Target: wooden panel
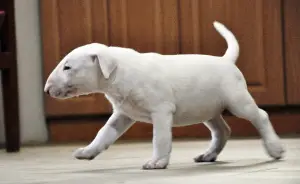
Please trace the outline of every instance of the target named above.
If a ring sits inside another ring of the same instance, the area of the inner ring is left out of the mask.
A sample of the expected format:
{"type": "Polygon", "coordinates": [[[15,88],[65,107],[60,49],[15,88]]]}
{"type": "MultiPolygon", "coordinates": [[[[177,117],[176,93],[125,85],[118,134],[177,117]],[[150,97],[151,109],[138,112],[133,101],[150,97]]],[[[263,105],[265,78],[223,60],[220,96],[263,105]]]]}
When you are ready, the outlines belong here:
{"type": "MultiPolygon", "coordinates": [[[[62,1],[56,0],[43,0],[41,3],[42,28],[44,71],[44,82],[51,72],[62,58],[65,55],[73,49],[84,44],[95,42],[109,43],[108,35],[107,10],[107,0],[85,0],[81,1],[75,0],[62,1]]],[[[45,95],[46,114],[50,116],[57,115],[80,114],[84,114],[107,113],[111,112],[111,108],[107,100],[100,94],[91,95],[67,100],[57,100],[45,95]]]]}
{"type": "MultiPolygon", "coordinates": [[[[96,135],[99,129],[102,128],[105,122],[97,121],[86,121],[81,121],[68,122],[58,121],[52,121],[49,125],[49,132],[50,142],[61,143],[71,142],[82,141],[90,142],[96,135]]],[[[294,135],[299,136],[300,134],[300,117],[299,113],[295,114],[283,113],[271,113],[270,118],[274,127],[276,131],[279,135],[284,136],[294,135]]],[[[224,118],[228,123],[232,130],[232,137],[245,137],[258,136],[258,132],[250,122],[231,116],[225,116],[224,118]]],[[[177,127],[173,128],[173,138],[210,138],[210,133],[208,129],[202,124],[193,125],[182,127],[177,127]]],[[[151,141],[152,137],[152,125],[144,123],[136,123],[122,136],[121,136],[119,140],[147,140],[151,141]]]]}
{"type": "Polygon", "coordinates": [[[57,16],[58,20],[57,22],[58,26],[59,40],[60,57],[62,57],[76,47],[80,46],[84,44],[92,42],[91,22],[90,5],[90,1],[67,0],[69,1],[57,1],[57,14],[60,16],[57,16]]]}
{"type": "MultiPolygon", "coordinates": [[[[163,53],[178,53],[178,5],[176,0],[160,0],[150,1],[128,0],[114,0],[110,1],[104,0],[81,0],[83,1],[73,0],[66,1],[58,0],[43,0],[41,3],[42,23],[44,71],[44,81],[63,56],[78,46],[92,42],[97,42],[109,45],[115,45],[134,48],[140,51],[147,52],[151,52],[155,51],[163,53]]],[[[111,113],[111,106],[101,93],[85,97],[81,97],[62,101],[45,96],[46,110],[46,114],[50,116],[76,114],[86,114],[111,113]]]]}
{"type": "Polygon", "coordinates": [[[229,1],[217,0],[188,0],[184,1],[180,1],[180,14],[181,48],[182,53],[197,53],[215,55],[223,55],[227,47],[225,40],[217,33],[212,24],[214,20],[219,21],[224,24],[234,33],[238,40],[240,45],[240,56],[238,60],[237,65],[241,70],[246,78],[249,90],[257,102],[261,105],[284,104],[283,67],[281,29],[281,7],[280,0],[255,0],[249,1],[233,0],[229,1]]]}
{"type": "Polygon", "coordinates": [[[178,4],[176,0],[155,0],[151,1],[129,0],[111,0],[109,3],[110,32],[111,45],[133,48],[141,52],[157,52],[167,54],[178,53],[179,48],[178,43],[178,4]]]}
{"type": "Polygon", "coordinates": [[[91,26],[92,32],[92,38],[93,42],[96,42],[104,44],[109,45],[109,29],[108,14],[108,10],[107,8],[108,4],[107,0],[91,0],[91,6],[90,4],[91,10],[91,14],[92,28],[91,26]]]}
{"type": "Polygon", "coordinates": [[[299,22],[300,14],[300,0],[283,0],[284,10],[283,16],[284,22],[284,44],[285,60],[286,68],[287,96],[287,100],[289,104],[300,104],[300,77],[299,73],[300,69],[300,26],[299,22]]]}

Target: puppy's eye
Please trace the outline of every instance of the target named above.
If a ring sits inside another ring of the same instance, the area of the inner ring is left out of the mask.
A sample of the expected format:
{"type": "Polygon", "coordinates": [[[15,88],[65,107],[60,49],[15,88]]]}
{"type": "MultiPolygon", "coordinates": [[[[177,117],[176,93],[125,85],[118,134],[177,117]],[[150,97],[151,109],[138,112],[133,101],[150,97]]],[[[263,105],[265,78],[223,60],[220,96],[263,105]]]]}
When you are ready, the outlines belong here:
{"type": "Polygon", "coordinates": [[[63,70],[70,70],[72,68],[69,66],[65,66],[64,65],[63,70]]]}

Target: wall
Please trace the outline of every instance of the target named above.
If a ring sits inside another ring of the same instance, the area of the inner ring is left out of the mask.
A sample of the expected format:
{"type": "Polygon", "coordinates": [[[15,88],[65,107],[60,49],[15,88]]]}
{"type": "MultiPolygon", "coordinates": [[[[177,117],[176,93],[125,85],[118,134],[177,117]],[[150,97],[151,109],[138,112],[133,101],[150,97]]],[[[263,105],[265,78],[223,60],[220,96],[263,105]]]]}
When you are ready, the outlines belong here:
{"type": "MultiPolygon", "coordinates": [[[[3,144],[5,140],[4,135],[4,125],[3,121],[4,123],[3,114],[4,116],[3,112],[4,114],[3,109],[3,99],[2,92],[2,88],[0,88],[0,144],[3,144]]],[[[0,81],[2,81],[1,76],[0,74],[0,79],[1,79],[0,81]]]]}
{"type": "MultiPolygon", "coordinates": [[[[20,110],[21,143],[38,143],[45,142],[48,138],[44,115],[43,102],[42,66],[41,53],[41,43],[39,25],[39,0],[15,0],[15,12],[16,28],[17,48],[18,70],[20,110]]],[[[0,142],[4,143],[3,128],[3,120],[0,119],[1,123],[0,128],[0,142]]],[[[3,119],[3,109],[0,105],[1,111],[0,115],[3,119]]]]}

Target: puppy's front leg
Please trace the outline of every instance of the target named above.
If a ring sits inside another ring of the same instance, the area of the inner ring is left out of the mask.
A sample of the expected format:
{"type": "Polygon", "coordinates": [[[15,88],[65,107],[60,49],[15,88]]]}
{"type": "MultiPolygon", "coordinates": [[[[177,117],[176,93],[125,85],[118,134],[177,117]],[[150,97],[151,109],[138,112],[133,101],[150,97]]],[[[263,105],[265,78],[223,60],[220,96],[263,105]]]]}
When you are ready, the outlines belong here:
{"type": "Polygon", "coordinates": [[[153,154],[152,159],[147,162],[147,163],[143,165],[143,169],[165,169],[169,163],[170,155],[172,147],[172,125],[173,117],[172,113],[155,113],[152,115],[153,127],[153,154]]]}
{"type": "Polygon", "coordinates": [[[92,142],[87,146],[86,147],[77,149],[74,153],[74,156],[78,159],[82,159],[91,160],[104,150],[105,150],[119,138],[134,122],[132,119],[118,112],[114,112],[105,125],[101,128],[92,142]]]}

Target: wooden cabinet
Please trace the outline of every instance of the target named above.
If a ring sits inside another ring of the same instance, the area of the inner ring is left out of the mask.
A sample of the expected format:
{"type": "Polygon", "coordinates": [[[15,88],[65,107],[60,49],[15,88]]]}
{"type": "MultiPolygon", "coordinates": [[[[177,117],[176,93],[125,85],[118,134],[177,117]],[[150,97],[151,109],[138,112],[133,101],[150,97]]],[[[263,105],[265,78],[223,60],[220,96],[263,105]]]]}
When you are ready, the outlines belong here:
{"type": "MultiPolygon", "coordinates": [[[[64,56],[73,49],[81,45],[94,42],[108,43],[107,30],[107,16],[106,1],[102,0],[96,0],[92,1],[88,0],[43,0],[41,3],[41,15],[42,19],[41,24],[42,32],[43,50],[44,72],[44,82],[55,67],[63,56],[64,56]]],[[[100,94],[86,96],[62,101],[54,99],[48,96],[45,96],[45,107],[47,116],[83,115],[109,113],[111,112],[111,108],[104,96],[100,94]]]]}
{"type": "Polygon", "coordinates": [[[223,55],[227,47],[225,40],[218,34],[211,23],[215,20],[224,23],[234,34],[238,40],[240,45],[240,54],[237,65],[243,73],[247,81],[248,87],[250,92],[253,96],[258,104],[263,105],[280,105],[285,103],[284,98],[283,67],[281,25],[281,7],[280,0],[189,0],[180,1],[180,30],[181,34],[180,41],[180,46],[182,53],[198,53],[216,55],[223,55]]]}
{"type": "MultiPolygon", "coordinates": [[[[144,52],[158,52],[166,54],[175,54],[179,52],[178,23],[178,2],[175,0],[157,0],[151,1],[129,0],[114,0],[110,1],[104,0],[70,0],[66,1],[62,0],[42,0],[41,6],[44,64],[44,81],[63,56],[75,48],[81,45],[93,42],[97,42],[111,45],[135,48],[139,51],[144,52]]],[[[62,101],[45,96],[46,115],[51,116],[77,115],[100,114],[106,114],[111,112],[111,107],[106,99],[100,94],[99,94],[62,101]]]]}
{"type": "MultiPolygon", "coordinates": [[[[162,0],[61,0],[41,0],[41,6],[44,64],[44,78],[46,79],[50,73],[64,55],[76,47],[87,43],[96,42],[112,45],[133,48],[141,52],[158,52],[164,54],[193,53],[219,55],[223,55],[227,47],[225,40],[217,33],[212,24],[215,19],[223,23],[236,35],[240,45],[240,55],[237,64],[245,76],[248,84],[249,90],[259,105],[285,105],[284,75],[282,47],[282,6],[280,0],[162,0]]],[[[64,101],[56,100],[46,96],[46,114],[50,116],[74,114],[80,115],[93,114],[106,114],[111,112],[111,108],[106,99],[101,95],[89,95],[91,96],[77,98],[64,101]]]]}
{"type": "MultiPolygon", "coordinates": [[[[43,46],[44,80],[47,77],[63,56],[78,46],[93,42],[98,42],[110,45],[133,48],[141,52],[158,52],[164,54],[196,53],[200,54],[223,55],[227,47],[225,40],[217,32],[212,25],[214,20],[224,23],[236,36],[240,45],[240,55],[237,64],[245,77],[251,94],[260,106],[276,106],[281,108],[270,108],[268,111],[274,127],[279,134],[296,133],[300,131],[300,115],[297,108],[291,113],[290,105],[300,105],[299,53],[300,41],[299,13],[300,5],[300,0],[163,0],[41,0],[41,23],[43,46]]],[[[50,122],[49,133],[51,140],[65,141],[84,140],[90,140],[105,122],[108,116],[111,112],[111,106],[101,94],[96,94],[63,101],[54,99],[45,95],[46,116],[50,122]],[[80,118],[72,117],[68,115],[83,116],[80,118]],[[100,118],[90,115],[102,115],[100,118]],[[53,116],[65,116],[61,119],[53,116]],[[67,119],[69,123],[64,123],[67,119]]],[[[173,129],[173,137],[209,137],[209,132],[202,124],[192,126],[173,129]]],[[[256,135],[257,131],[249,123],[245,124],[240,119],[225,116],[233,131],[233,135],[240,136],[256,135]]],[[[147,138],[151,139],[152,133],[152,126],[145,124],[136,124],[123,136],[135,139],[147,138]]]]}

